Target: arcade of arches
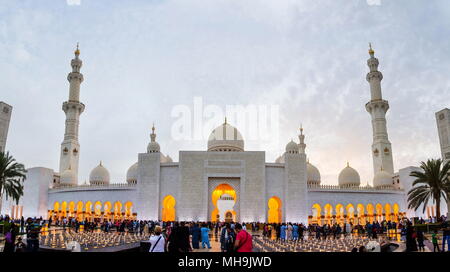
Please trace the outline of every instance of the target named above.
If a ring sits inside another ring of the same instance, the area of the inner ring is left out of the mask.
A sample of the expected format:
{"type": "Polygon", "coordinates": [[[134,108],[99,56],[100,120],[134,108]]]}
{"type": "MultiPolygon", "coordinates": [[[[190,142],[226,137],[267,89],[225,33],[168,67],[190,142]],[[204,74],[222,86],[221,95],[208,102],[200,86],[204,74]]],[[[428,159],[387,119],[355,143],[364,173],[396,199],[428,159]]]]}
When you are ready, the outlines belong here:
{"type": "Polygon", "coordinates": [[[55,202],[53,206],[53,210],[48,210],[48,218],[52,218],[52,220],[59,220],[63,218],[75,218],[79,221],[88,220],[88,221],[101,220],[123,220],[125,219],[132,220],[136,219],[137,214],[132,212],[133,204],[130,200],[124,203],[119,201],[113,202],[107,201],[103,203],[99,201],[93,202],[89,201],[85,202],[80,201],[76,202],[73,201],[69,202],[64,201],[62,202],[55,202]]]}
{"type": "Polygon", "coordinates": [[[364,205],[359,203],[355,205],[351,204],[344,205],[338,204],[334,207],[330,204],[326,204],[322,206],[316,203],[311,208],[312,215],[309,216],[308,221],[309,224],[316,224],[320,225],[327,224],[332,224],[336,223],[341,224],[345,223],[360,224],[364,225],[368,222],[372,222],[376,221],[380,222],[384,220],[398,222],[406,215],[400,211],[399,205],[396,203],[393,204],[387,203],[383,205],[379,203],[375,204],[376,205],[370,204],[364,205]]]}

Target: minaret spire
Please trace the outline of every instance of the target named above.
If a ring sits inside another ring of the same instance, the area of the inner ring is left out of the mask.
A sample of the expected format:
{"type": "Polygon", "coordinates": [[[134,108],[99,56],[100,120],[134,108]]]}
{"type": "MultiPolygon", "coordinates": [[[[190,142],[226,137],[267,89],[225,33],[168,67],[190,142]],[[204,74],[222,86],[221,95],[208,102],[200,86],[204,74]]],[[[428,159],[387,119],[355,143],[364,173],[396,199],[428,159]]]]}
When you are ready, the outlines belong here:
{"type": "Polygon", "coordinates": [[[60,165],[59,169],[60,173],[68,169],[74,172],[75,180],[71,180],[69,184],[77,185],[78,167],[80,146],[78,140],[79,118],[85,107],[79,100],[80,90],[80,86],[84,78],[80,71],[83,62],[79,58],[80,52],[78,42],[74,53],[75,57],[71,62],[72,72],[69,73],[67,78],[69,82],[69,96],[68,101],[64,102],[62,108],[66,115],[64,140],[61,145],[60,161],[60,165]]]}
{"type": "Polygon", "coordinates": [[[369,44],[369,53],[370,57],[367,62],[367,64],[370,70],[366,77],[367,81],[369,82],[371,95],[371,100],[366,105],[366,110],[370,113],[372,121],[373,135],[372,153],[374,174],[376,174],[381,169],[392,174],[394,173],[391,144],[388,138],[388,135],[386,121],[386,114],[389,108],[389,104],[388,101],[382,99],[381,84],[383,77],[382,73],[378,70],[379,62],[377,58],[375,58],[375,52],[372,47],[372,44],[369,44]]]}
{"type": "Polygon", "coordinates": [[[304,143],[305,135],[303,133],[303,128],[301,124],[300,126],[300,133],[298,137],[299,137],[299,145],[298,143],[299,149],[299,153],[301,154],[305,154],[306,144],[304,143]]]}
{"type": "Polygon", "coordinates": [[[152,128],[152,133],[150,134],[151,140],[151,142],[155,142],[156,138],[155,129],[154,122],[152,128]]]}

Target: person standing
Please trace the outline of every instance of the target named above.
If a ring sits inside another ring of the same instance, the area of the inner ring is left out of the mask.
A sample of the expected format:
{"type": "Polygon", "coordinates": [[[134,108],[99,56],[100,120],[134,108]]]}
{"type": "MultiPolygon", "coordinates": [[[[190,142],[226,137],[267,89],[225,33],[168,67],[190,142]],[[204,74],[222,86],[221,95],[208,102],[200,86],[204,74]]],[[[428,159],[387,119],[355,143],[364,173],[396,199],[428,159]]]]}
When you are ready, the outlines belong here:
{"type": "Polygon", "coordinates": [[[197,249],[199,249],[199,243],[201,239],[201,231],[198,224],[196,222],[191,229],[192,241],[192,248],[197,249]]]}
{"type": "Polygon", "coordinates": [[[420,230],[418,230],[417,233],[417,239],[418,247],[419,251],[425,251],[424,239],[424,235],[422,231],[420,230]]]}
{"type": "Polygon", "coordinates": [[[165,239],[163,234],[162,233],[162,229],[160,226],[156,226],[153,235],[151,235],[150,240],[150,247],[149,252],[165,252],[165,239]]]}
{"type": "Polygon", "coordinates": [[[208,248],[209,249],[211,249],[209,238],[209,233],[210,229],[208,228],[206,224],[203,224],[201,230],[201,236],[202,244],[202,248],[205,248],[205,244],[208,248]]]}
{"type": "Polygon", "coordinates": [[[237,234],[235,243],[234,248],[237,252],[252,252],[253,250],[252,237],[247,231],[242,229],[242,225],[238,223],[235,227],[237,234]]]}
{"type": "Polygon", "coordinates": [[[441,224],[441,226],[443,230],[443,235],[442,252],[445,252],[445,245],[447,242],[447,251],[450,251],[450,226],[449,221],[445,221],[445,222],[441,224]]]}
{"type": "Polygon", "coordinates": [[[438,233],[437,229],[435,229],[432,235],[433,251],[434,252],[440,252],[439,246],[438,243],[438,233]]]}

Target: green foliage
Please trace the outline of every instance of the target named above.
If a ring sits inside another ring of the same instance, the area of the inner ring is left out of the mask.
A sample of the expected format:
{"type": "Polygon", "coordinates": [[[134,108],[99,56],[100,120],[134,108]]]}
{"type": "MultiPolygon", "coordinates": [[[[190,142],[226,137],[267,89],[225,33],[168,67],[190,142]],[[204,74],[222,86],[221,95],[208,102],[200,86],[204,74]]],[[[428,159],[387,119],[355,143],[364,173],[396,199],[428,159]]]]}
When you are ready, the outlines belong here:
{"type": "Polygon", "coordinates": [[[408,193],[408,208],[416,210],[423,204],[423,213],[430,200],[436,204],[436,213],[437,217],[440,217],[440,211],[441,197],[447,201],[448,196],[450,192],[450,184],[449,180],[450,162],[443,164],[441,159],[431,159],[426,162],[422,162],[420,167],[423,171],[414,171],[409,175],[416,178],[413,183],[413,188],[408,193]]]}
{"type": "Polygon", "coordinates": [[[6,199],[11,198],[18,203],[20,198],[23,194],[23,182],[26,178],[26,171],[23,164],[17,163],[15,159],[8,153],[0,152],[0,194],[6,198],[6,199]]]}

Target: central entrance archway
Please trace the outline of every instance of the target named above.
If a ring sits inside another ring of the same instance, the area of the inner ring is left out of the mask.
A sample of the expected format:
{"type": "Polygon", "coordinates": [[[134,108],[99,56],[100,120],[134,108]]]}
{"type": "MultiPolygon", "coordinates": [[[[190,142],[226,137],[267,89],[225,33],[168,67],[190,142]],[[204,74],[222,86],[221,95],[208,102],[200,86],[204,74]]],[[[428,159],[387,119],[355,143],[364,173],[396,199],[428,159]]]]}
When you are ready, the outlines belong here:
{"type": "Polygon", "coordinates": [[[211,197],[212,203],[214,208],[211,213],[211,221],[215,222],[220,221],[236,221],[236,213],[234,209],[235,203],[236,205],[237,195],[235,189],[230,185],[226,183],[222,183],[216,187],[212,192],[211,197]]]}

